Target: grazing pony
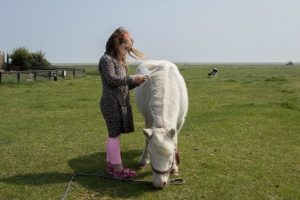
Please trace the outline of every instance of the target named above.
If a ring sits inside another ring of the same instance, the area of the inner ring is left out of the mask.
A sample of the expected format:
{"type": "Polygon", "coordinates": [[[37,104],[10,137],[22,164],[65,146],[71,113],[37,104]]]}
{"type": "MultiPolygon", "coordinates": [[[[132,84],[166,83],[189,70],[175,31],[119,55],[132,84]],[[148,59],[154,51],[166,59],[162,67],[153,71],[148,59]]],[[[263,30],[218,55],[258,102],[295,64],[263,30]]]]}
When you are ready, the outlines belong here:
{"type": "Polygon", "coordinates": [[[184,123],[188,108],[188,96],[185,82],[176,65],[168,61],[157,60],[159,61],[144,61],[137,69],[137,73],[147,75],[148,79],[141,85],[135,89],[135,99],[138,109],[143,116],[145,121],[145,128],[143,131],[146,137],[146,144],[141,157],[140,164],[142,167],[151,162],[153,174],[153,185],[158,188],[163,188],[167,185],[170,173],[178,174],[178,170],[177,163],[179,163],[178,148],[178,135],[184,123]]]}

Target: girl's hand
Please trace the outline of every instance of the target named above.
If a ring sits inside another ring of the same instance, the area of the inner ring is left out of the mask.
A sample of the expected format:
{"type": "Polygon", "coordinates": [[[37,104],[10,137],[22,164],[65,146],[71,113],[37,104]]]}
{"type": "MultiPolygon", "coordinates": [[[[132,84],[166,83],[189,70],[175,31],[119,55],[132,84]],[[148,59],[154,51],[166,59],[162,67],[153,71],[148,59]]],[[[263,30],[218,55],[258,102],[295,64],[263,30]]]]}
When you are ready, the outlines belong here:
{"type": "Polygon", "coordinates": [[[134,78],[134,83],[138,85],[142,84],[146,79],[146,76],[138,74],[134,75],[134,76],[133,80],[134,78]]]}

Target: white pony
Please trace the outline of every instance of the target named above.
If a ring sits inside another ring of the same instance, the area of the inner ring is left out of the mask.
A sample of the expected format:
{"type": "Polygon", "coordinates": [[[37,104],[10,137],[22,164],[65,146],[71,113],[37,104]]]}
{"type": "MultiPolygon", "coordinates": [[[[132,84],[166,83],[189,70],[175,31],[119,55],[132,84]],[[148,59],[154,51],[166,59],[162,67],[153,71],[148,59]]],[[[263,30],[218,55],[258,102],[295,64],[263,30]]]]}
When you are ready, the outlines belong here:
{"type": "Polygon", "coordinates": [[[148,79],[141,85],[135,89],[135,100],[138,108],[145,120],[145,126],[144,133],[146,137],[146,144],[141,157],[140,164],[143,167],[151,161],[151,163],[153,174],[153,185],[158,188],[163,188],[167,185],[170,173],[178,174],[178,168],[176,164],[179,163],[179,158],[177,149],[177,142],[178,134],[184,123],[188,107],[188,96],[185,82],[176,65],[168,61],[162,61],[144,61],[137,69],[137,73],[147,75],[148,79]]]}

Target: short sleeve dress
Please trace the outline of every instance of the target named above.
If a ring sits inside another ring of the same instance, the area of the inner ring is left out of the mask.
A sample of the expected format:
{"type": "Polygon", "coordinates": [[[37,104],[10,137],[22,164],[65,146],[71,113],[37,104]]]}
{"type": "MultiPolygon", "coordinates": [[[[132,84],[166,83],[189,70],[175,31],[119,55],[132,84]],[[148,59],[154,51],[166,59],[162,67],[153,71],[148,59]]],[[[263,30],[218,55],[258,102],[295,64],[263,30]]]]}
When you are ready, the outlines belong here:
{"type": "Polygon", "coordinates": [[[134,84],[132,76],[127,75],[127,71],[125,67],[121,65],[118,61],[109,55],[105,53],[100,59],[98,69],[102,80],[102,84],[103,88],[102,93],[100,100],[100,109],[103,116],[106,122],[109,137],[116,137],[123,133],[129,133],[134,131],[134,126],[133,122],[132,109],[130,102],[129,90],[135,88],[137,85],[134,84]]]}

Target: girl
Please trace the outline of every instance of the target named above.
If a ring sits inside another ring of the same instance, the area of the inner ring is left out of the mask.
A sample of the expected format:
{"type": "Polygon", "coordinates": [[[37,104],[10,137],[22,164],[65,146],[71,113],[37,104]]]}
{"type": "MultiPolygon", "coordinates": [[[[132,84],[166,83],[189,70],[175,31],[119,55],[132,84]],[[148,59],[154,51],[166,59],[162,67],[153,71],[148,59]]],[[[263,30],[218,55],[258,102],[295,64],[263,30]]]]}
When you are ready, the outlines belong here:
{"type": "Polygon", "coordinates": [[[107,172],[111,174],[116,178],[131,178],[137,175],[133,169],[124,168],[122,164],[120,149],[120,137],[121,133],[129,133],[134,131],[132,112],[129,96],[129,90],[134,88],[141,84],[145,81],[146,77],[138,74],[129,76],[128,73],[128,68],[125,62],[127,54],[135,58],[143,58],[143,54],[137,50],[133,48],[133,40],[127,31],[122,27],[115,30],[106,43],[106,51],[99,61],[99,71],[102,81],[103,90],[100,102],[100,108],[108,129],[108,138],[106,143],[107,161],[107,172]]]}

